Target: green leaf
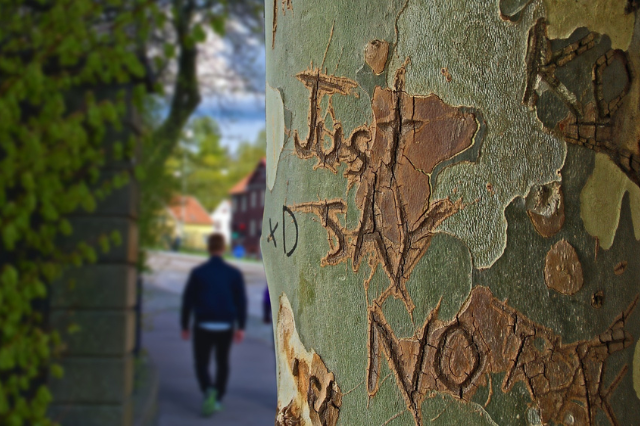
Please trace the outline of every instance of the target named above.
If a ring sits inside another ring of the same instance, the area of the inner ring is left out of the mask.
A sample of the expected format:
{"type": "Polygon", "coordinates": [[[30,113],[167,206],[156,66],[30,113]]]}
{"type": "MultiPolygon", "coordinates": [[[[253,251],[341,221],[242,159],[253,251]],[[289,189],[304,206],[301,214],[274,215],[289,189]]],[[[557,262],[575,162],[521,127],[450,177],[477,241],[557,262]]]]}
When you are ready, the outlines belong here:
{"type": "Polygon", "coordinates": [[[6,396],[6,391],[4,387],[3,388],[3,383],[0,382],[0,416],[2,416],[8,412],[10,407],[9,406],[6,396]]]}
{"type": "Polygon", "coordinates": [[[37,391],[35,399],[38,402],[43,405],[49,404],[53,399],[53,397],[50,391],[44,386],[40,386],[37,391]]]}
{"type": "Polygon", "coordinates": [[[40,298],[44,298],[47,294],[47,290],[45,285],[40,281],[36,281],[34,284],[34,293],[35,297],[40,298]]]}
{"type": "Polygon", "coordinates": [[[23,188],[27,191],[31,191],[34,190],[35,186],[35,181],[34,183],[33,175],[28,171],[27,171],[22,174],[21,179],[22,184],[23,188]]]}
{"type": "Polygon", "coordinates": [[[15,225],[11,222],[6,224],[2,230],[2,234],[4,245],[7,250],[12,250],[18,238],[18,231],[15,225]]]}
{"type": "MultiPolygon", "coordinates": [[[[15,364],[14,352],[12,346],[6,347],[0,347],[0,371],[8,370],[14,368],[15,364]]],[[[4,326],[3,329],[4,332],[4,326]]]]}
{"type": "Polygon", "coordinates": [[[140,165],[136,165],[134,168],[134,174],[135,178],[139,181],[144,180],[146,176],[146,170],[140,165]]]}
{"type": "Polygon", "coordinates": [[[193,39],[196,43],[200,43],[206,41],[207,37],[206,33],[200,24],[196,24],[193,28],[191,35],[193,39]]]}
{"type": "Polygon", "coordinates": [[[63,218],[64,219],[61,219],[58,225],[60,231],[63,235],[67,236],[71,234],[72,232],[72,227],[69,221],[68,220],[63,218]]]}
{"type": "Polygon", "coordinates": [[[164,56],[169,59],[175,57],[176,50],[174,45],[170,43],[165,43],[163,47],[164,52],[164,56]]]}
{"type": "Polygon", "coordinates": [[[122,243],[122,238],[120,232],[116,231],[112,231],[111,236],[110,234],[111,240],[115,246],[120,246],[122,243]]]}
{"type": "Polygon", "coordinates": [[[2,274],[0,277],[0,283],[7,287],[13,287],[17,285],[19,277],[18,271],[11,265],[5,265],[3,269],[2,274]]]}
{"type": "Polygon", "coordinates": [[[68,325],[67,329],[67,333],[70,335],[72,335],[78,333],[80,330],[81,332],[81,327],[76,323],[72,323],[68,325]]]}
{"type": "Polygon", "coordinates": [[[107,253],[110,249],[109,239],[108,236],[104,235],[101,235],[99,239],[99,243],[102,251],[103,253],[107,253]]]}
{"type": "Polygon", "coordinates": [[[7,426],[23,426],[23,424],[22,417],[16,412],[12,412],[7,418],[7,426]]]}
{"type": "Polygon", "coordinates": [[[50,367],[50,372],[53,377],[58,378],[62,378],[64,374],[64,369],[58,364],[52,364],[50,367]]]}
{"type": "Polygon", "coordinates": [[[89,193],[82,197],[82,205],[85,211],[90,212],[96,211],[95,210],[97,206],[95,198],[89,193]]]}
{"type": "Polygon", "coordinates": [[[225,35],[225,31],[226,17],[222,15],[214,15],[211,20],[211,27],[214,32],[218,35],[220,36],[224,36],[225,35]]]}

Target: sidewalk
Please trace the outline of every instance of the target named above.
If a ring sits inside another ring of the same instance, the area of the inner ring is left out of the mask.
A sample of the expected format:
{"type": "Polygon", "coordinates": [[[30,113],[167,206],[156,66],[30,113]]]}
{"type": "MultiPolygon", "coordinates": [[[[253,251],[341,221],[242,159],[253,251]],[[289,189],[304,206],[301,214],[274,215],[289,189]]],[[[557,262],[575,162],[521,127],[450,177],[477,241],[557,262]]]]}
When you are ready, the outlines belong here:
{"type": "MultiPolygon", "coordinates": [[[[275,363],[270,326],[265,325],[254,315],[249,317],[245,341],[232,347],[229,385],[224,401],[225,410],[208,419],[199,416],[202,399],[193,370],[191,343],[181,340],[178,320],[180,301],[179,289],[189,269],[182,258],[173,262],[181,268],[164,267],[156,270],[153,280],[145,281],[144,300],[144,325],[142,343],[159,372],[159,387],[158,396],[159,418],[158,426],[193,426],[210,425],[233,426],[262,426],[274,424],[277,397],[276,390],[275,363]]],[[[248,292],[259,290],[260,277],[252,269],[253,283],[247,285],[248,292]]],[[[162,263],[166,265],[167,260],[163,254],[162,263]]]]}

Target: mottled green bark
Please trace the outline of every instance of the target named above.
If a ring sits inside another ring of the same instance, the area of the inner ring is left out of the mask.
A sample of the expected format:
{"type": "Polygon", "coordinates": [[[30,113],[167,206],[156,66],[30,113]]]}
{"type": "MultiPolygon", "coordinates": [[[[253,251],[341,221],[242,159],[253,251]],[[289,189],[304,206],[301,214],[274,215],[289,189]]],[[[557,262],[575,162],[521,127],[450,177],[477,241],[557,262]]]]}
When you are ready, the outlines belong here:
{"type": "Polygon", "coordinates": [[[580,2],[518,0],[453,2],[442,0],[362,1],[267,1],[267,61],[268,186],[262,245],[274,312],[279,381],[278,424],[406,425],[419,424],[578,425],[637,424],[640,413],[640,310],[634,310],[640,291],[640,119],[640,22],[634,2],[601,0],[588,8],[580,2]]]}

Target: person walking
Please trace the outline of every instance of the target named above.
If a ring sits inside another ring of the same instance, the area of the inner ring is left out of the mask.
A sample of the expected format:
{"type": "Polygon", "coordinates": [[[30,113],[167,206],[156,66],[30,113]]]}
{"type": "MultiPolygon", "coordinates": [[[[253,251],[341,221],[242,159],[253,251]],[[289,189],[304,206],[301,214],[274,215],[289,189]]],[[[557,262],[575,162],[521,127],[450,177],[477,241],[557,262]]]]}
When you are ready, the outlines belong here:
{"type": "Polygon", "coordinates": [[[194,317],[193,332],[193,349],[195,368],[199,386],[204,396],[202,414],[207,417],[222,409],[221,401],[225,394],[229,373],[229,357],[232,341],[239,343],[243,340],[247,313],[247,301],[243,277],[239,270],[225,262],[221,257],[225,250],[225,241],[222,234],[211,234],[208,239],[209,260],[193,269],[190,274],[182,296],[181,321],[182,338],[187,341],[192,337],[189,328],[192,312],[194,317]],[[209,370],[211,355],[215,349],[216,371],[215,382],[212,382],[209,370]]]}

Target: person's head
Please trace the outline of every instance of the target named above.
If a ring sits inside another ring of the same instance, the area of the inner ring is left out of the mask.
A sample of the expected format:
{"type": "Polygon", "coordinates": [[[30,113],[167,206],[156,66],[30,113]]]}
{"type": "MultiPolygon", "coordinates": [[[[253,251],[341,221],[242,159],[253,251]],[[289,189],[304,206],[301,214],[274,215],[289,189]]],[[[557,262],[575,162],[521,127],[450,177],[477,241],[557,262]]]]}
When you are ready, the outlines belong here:
{"type": "Polygon", "coordinates": [[[219,233],[212,233],[208,238],[208,250],[211,255],[222,255],[224,252],[226,247],[225,240],[223,235],[219,233]]]}

